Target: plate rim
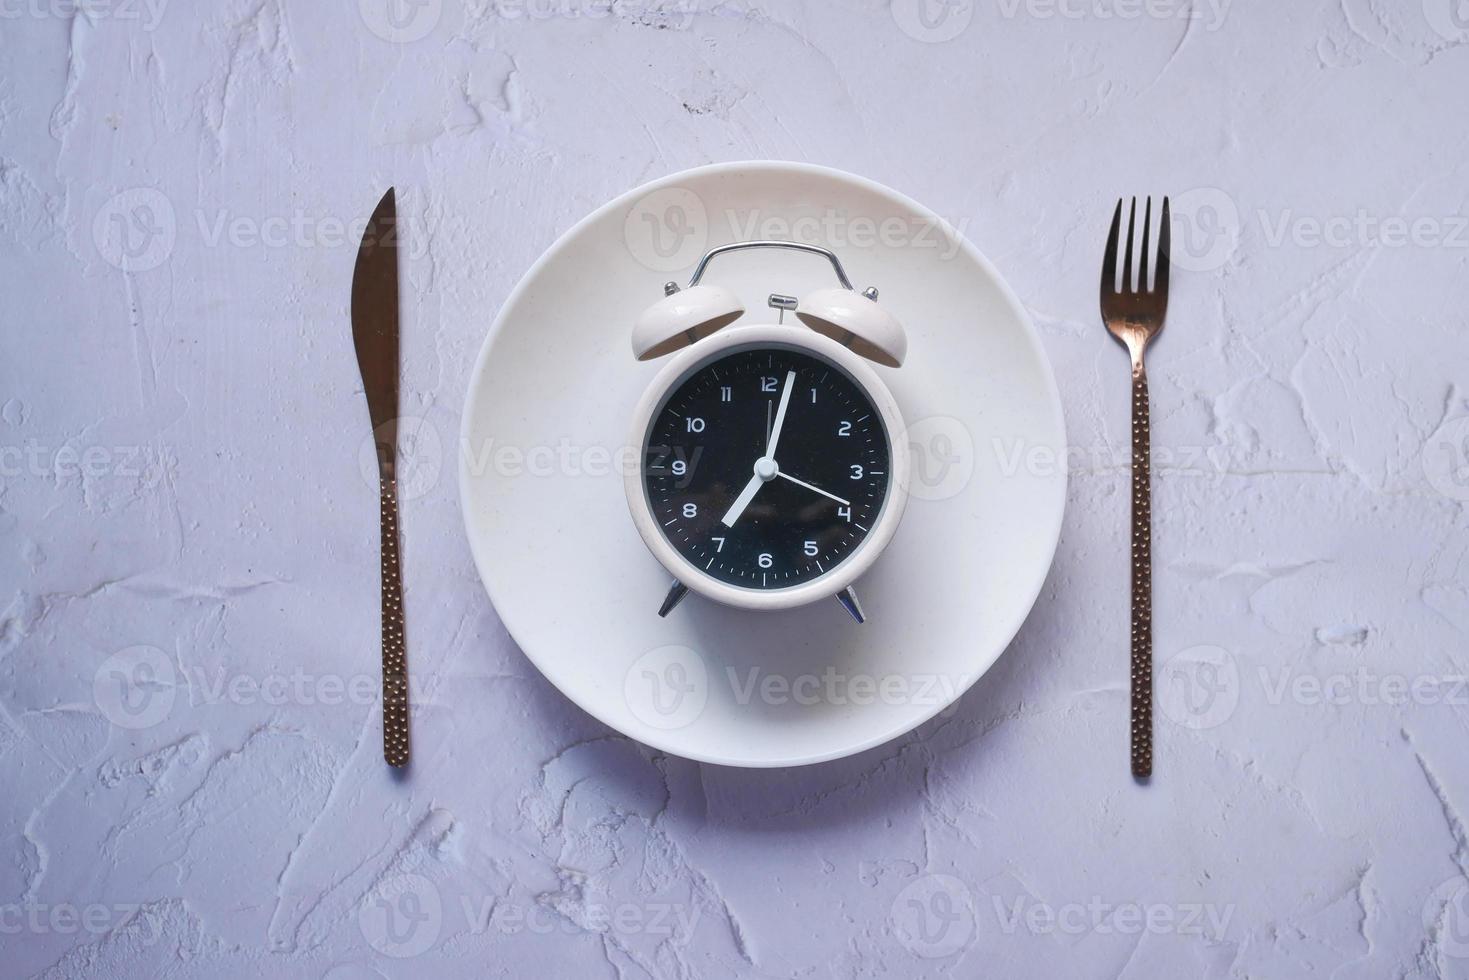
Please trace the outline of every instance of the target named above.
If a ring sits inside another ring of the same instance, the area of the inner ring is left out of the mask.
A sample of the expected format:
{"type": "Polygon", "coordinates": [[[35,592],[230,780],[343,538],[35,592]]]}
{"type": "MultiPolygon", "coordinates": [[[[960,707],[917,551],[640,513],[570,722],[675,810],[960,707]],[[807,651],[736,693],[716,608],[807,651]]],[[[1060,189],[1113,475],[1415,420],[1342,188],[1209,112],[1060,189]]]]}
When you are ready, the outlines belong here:
{"type": "Polygon", "coordinates": [[[633,187],[617,195],[583,217],[557,237],[528,268],[502,302],[480,348],[470,373],[460,421],[458,486],[461,517],[476,571],[493,611],[521,653],[559,693],[591,717],[624,737],[667,753],[701,763],[748,769],[794,768],[847,758],[888,743],[920,727],[962,699],[1008,650],[1036,605],[1054,564],[1069,500],[1070,474],[1064,451],[1059,454],[1060,503],[1046,537],[1047,562],[1010,621],[997,631],[1005,637],[991,656],[954,686],[952,696],[919,716],[835,749],[753,761],[698,751],[668,740],[656,729],[634,735],[552,679],[520,638],[522,634],[496,600],[486,569],[489,561],[476,537],[469,506],[471,469],[467,451],[471,436],[470,429],[487,366],[507,323],[507,316],[542,270],[581,230],[612,212],[623,202],[682,182],[740,172],[793,173],[851,184],[865,191],[890,198],[951,232],[960,250],[987,274],[1021,326],[1025,344],[1042,368],[1044,391],[1063,449],[1068,445],[1064,409],[1054,369],[1030,314],[996,266],[963,233],[926,206],[880,182],[828,166],[803,162],[766,159],[711,163],[683,169],[633,187]]]}

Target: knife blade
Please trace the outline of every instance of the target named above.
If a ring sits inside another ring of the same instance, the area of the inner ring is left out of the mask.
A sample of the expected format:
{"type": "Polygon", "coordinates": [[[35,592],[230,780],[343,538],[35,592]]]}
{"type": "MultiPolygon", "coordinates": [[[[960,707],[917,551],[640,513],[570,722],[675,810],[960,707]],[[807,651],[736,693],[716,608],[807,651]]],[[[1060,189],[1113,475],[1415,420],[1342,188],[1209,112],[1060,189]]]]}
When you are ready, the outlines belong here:
{"type": "Polygon", "coordinates": [[[351,319],[354,344],[371,421],[379,474],[380,504],[382,689],[384,721],[383,742],[385,762],[399,768],[409,762],[408,685],[399,557],[396,469],[399,390],[399,334],[398,235],[395,190],[391,187],[380,201],[366,227],[355,264],[351,295],[351,319]]]}

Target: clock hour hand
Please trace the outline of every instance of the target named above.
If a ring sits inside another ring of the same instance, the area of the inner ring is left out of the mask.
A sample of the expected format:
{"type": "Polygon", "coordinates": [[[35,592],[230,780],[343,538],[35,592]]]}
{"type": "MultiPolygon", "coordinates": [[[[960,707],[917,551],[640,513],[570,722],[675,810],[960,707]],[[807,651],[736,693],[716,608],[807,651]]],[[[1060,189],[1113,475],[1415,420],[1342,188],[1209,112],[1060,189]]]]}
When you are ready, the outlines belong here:
{"type": "Polygon", "coordinates": [[[732,527],[752,501],[758,491],[765,481],[760,475],[756,474],[751,479],[732,504],[722,519],[722,523],[728,527],[732,527]]]}
{"type": "Polygon", "coordinates": [[[850,501],[846,500],[802,480],[796,478],[780,470],[777,476],[814,492],[835,501],[844,506],[850,506],[850,501]]]}
{"type": "Polygon", "coordinates": [[[778,475],[778,467],[774,460],[767,455],[757,460],[754,467],[754,475],[738,496],[722,519],[724,525],[732,527],[750,504],[761,486],[778,475]]]}

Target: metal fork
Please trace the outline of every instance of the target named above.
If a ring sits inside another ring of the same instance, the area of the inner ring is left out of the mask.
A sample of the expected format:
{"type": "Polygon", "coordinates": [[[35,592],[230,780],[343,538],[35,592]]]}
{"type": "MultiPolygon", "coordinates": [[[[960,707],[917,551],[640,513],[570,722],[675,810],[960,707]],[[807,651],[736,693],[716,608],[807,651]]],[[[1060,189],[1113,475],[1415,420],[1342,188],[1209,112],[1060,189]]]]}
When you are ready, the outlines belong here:
{"type": "Polygon", "coordinates": [[[1163,198],[1157,260],[1149,287],[1151,198],[1147,199],[1138,266],[1134,265],[1136,198],[1130,204],[1124,260],[1119,270],[1118,254],[1123,202],[1119,200],[1108,237],[1101,280],[1101,313],[1108,330],[1129,352],[1132,368],[1131,704],[1131,767],[1133,776],[1142,780],[1152,775],[1153,689],[1151,614],[1151,509],[1149,391],[1144,359],[1146,347],[1163,329],[1168,300],[1170,239],[1170,206],[1168,197],[1163,198]]]}

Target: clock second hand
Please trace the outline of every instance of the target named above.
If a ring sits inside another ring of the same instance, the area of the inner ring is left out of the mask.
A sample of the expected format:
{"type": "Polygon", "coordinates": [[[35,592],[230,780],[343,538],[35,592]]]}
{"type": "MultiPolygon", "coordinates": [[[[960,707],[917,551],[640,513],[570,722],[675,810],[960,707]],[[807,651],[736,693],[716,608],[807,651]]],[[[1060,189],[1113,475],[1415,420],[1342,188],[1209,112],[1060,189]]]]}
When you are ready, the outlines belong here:
{"type": "Polygon", "coordinates": [[[846,500],[820,488],[814,485],[789,475],[783,471],[779,471],[776,475],[780,478],[784,479],[830,499],[844,506],[850,506],[850,501],[846,500]]]}

